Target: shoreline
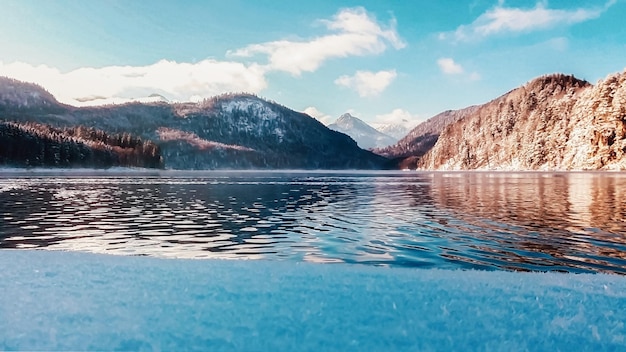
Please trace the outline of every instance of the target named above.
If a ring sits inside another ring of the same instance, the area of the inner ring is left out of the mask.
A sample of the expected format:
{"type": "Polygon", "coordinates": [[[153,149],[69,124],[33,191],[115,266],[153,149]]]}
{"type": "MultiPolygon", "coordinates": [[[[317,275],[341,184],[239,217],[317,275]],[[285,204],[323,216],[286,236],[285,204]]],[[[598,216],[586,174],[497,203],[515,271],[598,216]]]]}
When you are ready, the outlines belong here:
{"type": "Polygon", "coordinates": [[[27,173],[31,174],[50,173],[113,173],[154,173],[158,174],[177,173],[187,173],[191,174],[206,173],[280,173],[306,174],[310,173],[327,174],[344,174],[348,173],[367,174],[394,174],[413,175],[436,174],[550,174],[608,174],[613,175],[626,174],[626,170],[539,170],[496,169],[492,170],[483,169],[467,170],[452,170],[402,169],[382,169],[378,170],[364,169],[166,169],[137,168],[127,167],[96,168],[26,168],[4,167],[0,166],[0,175],[5,174],[10,174],[27,173]]]}

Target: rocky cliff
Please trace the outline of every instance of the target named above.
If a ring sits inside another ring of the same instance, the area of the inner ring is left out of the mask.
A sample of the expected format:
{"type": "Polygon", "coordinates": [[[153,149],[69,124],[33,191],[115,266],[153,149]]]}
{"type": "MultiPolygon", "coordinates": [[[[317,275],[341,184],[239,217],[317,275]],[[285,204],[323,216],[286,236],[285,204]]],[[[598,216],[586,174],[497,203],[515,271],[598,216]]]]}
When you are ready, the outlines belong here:
{"type": "Polygon", "coordinates": [[[406,166],[424,169],[461,170],[486,169],[491,170],[626,170],[626,72],[612,75],[594,85],[574,77],[558,74],[540,77],[484,105],[445,128],[432,148],[420,158],[414,159],[406,166]]]}

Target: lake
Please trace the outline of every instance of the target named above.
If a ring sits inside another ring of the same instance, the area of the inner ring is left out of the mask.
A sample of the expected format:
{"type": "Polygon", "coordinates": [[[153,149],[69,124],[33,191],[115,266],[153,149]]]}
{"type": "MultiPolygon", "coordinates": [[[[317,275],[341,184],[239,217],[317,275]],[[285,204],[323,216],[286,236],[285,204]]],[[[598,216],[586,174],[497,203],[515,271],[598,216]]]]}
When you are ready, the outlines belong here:
{"type": "Polygon", "coordinates": [[[0,170],[0,248],[26,248],[93,252],[123,255],[205,259],[209,258],[258,259],[423,268],[626,273],[626,173],[357,172],[149,171],[26,171],[0,170]]]}

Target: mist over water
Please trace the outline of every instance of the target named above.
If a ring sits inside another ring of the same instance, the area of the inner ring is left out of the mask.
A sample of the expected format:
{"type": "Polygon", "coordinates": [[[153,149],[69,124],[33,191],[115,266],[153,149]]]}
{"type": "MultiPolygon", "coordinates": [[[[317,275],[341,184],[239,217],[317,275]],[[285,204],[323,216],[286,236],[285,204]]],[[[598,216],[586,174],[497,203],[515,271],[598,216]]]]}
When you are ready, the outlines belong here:
{"type": "Polygon", "coordinates": [[[110,172],[52,172],[0,172],[0,247],[83,251],[116,254],[184,258],[221,258],[358,263],[368,265],[456,269],[523,270],[626,273],[626,173],[519,173],[307,172],[182,172],[166,171],[138,173],[110,172]]]}

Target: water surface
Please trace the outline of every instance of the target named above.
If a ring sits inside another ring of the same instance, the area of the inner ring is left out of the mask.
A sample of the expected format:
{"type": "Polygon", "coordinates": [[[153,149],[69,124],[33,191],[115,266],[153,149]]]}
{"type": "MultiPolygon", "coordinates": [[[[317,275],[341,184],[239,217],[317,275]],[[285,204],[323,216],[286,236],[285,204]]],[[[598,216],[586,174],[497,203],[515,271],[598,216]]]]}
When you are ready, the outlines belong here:
{"type": "Polygon", "coordinates": [[[0,248],[29,248],[182,258],[228,258],[357,263],[368,265],[454,269],[523,270],[626,273],[626,173],[513,173],[317,172],[163,172],[69,172],[0,172],[0,248]]]}

